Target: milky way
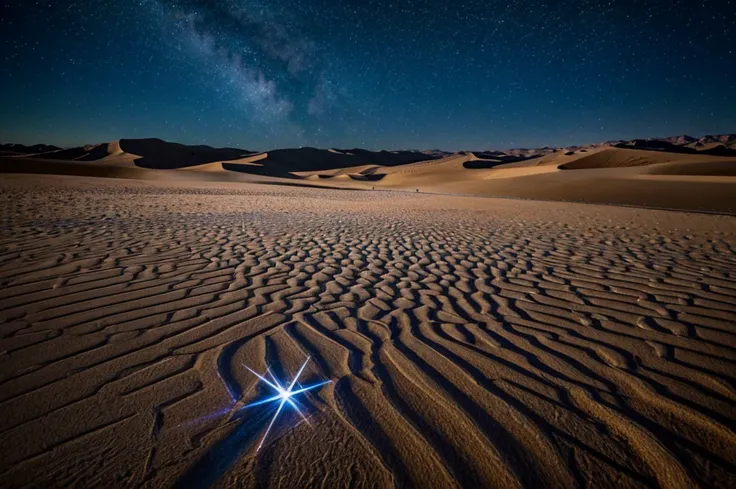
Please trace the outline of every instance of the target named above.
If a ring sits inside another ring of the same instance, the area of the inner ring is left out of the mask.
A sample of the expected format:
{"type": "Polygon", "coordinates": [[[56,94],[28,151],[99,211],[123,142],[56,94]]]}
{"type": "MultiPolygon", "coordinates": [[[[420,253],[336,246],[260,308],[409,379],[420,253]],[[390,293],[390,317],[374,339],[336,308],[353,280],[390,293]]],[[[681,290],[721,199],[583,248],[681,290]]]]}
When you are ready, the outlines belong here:
{"type": "Polygon", "coordinates": [[[255,149],[302,145],[381,148],[438,147],[445,149],[477,149],[586,143],[607,139],[726,132],[734,130],[736,75],[736,6],[733,1],[513,0],[504,1],[374,0],[174,0],[35,2],[13,0],[4,3],[0,22],[3,62],[0,66],[0,140],[73,144],[129,137],[161,137],[181,142],[233,145],[255,149]]]}
{"type": "Polygon", "coordinates": [[[288,119],[293,113],[299,112],[314,116],[325,113],[332,94],[329,92],[328,77],[321,59],[322,54],[317,44],[301,33],[299,24],[282,13],[279,15],[262,2],[229,1],[193,2],[189,1],[151,0],[152,7],[162,18],[161,26],[168,27],[167,37],[176,45],[182,43],[184,49],[190,49],[192,55],[201,56],[205,62],[210,64],[216,77],[212,81],[213,85],[224,83],[236,102],[243,103],[245,110],[250,110],[254,117],[264,122],[288,119]]]}

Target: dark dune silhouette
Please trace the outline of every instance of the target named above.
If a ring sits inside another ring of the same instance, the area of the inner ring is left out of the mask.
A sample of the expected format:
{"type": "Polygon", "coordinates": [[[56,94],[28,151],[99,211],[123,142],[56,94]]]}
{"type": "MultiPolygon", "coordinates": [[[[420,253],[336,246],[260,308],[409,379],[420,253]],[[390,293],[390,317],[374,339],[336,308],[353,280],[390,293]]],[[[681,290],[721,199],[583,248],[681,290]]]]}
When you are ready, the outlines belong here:
{"type": "Polygon", "coordinates": [[[99,147],[105,147],[108,145],[94,145],[92,146],[85,146],[54,150],[40,154],[33,155],[35,158],[57,160],[69,160],[88,161],[101,158],[108,155],[100,156],[97,158],[88,158],[90,151],[94,151],[99,147]]]}
{"type": "Polygon", "coordinates": [[[463,167],[467,169],[488,169],[496,167],[503,164],[510,163],[510,161],[503,161],[487,159],[480,159],[476,160],[471,160],[463,162],[463,167]]]}
{"type": "Polygon", "coordinates": [[[237,159],[254,153],[246,150],[234,148],[215,148],[208,146],[189,146],[181,144],[168,142],[160,139],[121,139],[119,143],[122,151],[140,156],[134,163],[138,166],[151,169],[168,169],[183,168],[218,161],[224,161],[237,159]]]}
{"type": "Polygon", "coordinates": [[[65,149],[60,149],[33,156],[40,159],[85,161],[89,162],[123,154],[130,155],[135,165],[143,168],[154,169],[172,169],[183,168],[217,161],[234,160],[254,153],[253,152],[235,148],[216,148],[201,145],[191,146],[169,142],[155,138],[147,139],[122,139],[116,142],[82,146],[65,149]]]}
{"type": "Polygon", "coordinates": [[[268,152],[265,158],[258,161],[267,168],[284,172],[321,171],[367,165],[394,166],[435,159],[435,156],[415,151],[403,151],[393,152],[383,151],[375,152],[361,149],[339,150],[327,150],[309,147],[289,149],[280,149],[268,152]]]}

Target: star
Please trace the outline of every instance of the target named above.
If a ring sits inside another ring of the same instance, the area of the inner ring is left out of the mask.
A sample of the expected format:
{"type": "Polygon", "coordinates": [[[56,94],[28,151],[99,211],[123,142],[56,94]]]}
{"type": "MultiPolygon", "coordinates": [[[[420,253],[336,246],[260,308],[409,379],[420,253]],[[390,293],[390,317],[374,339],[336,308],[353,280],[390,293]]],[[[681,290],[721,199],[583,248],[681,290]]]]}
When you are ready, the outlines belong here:
{"type": "Polygon", "coordinates": [[[277,395],[245,405],[242,409],[246,409],[252,407],[269,403],[278,402],[278,407],[268,426],[268,427],[257,448],[256,453],[260,450],[283,408],[288,403],[300,416],[305,422],[309,423],[307,419],[299,408],[298,402],[293,397],[317,388],[332,382],[331,380],[324,381],[304,387],[298,384],[298,380],[310,359],[309,355],[297,373],[292,380],[288,387],[284,388],[281,383],[271,371],[270,367],[266,370],[266,374],[270,375],[272,380],[268,380],[265,376],[258,373],[246,365],[242,365],[262,381],[277,392],[277,395]]]}
{"type": "Polygon", "coordinates": [[[76,0],[68,2],[8,0],[0,7],[0,135],[4,142],[74,146],[119,139],[122,135],[169,138],[179,143],[244,148],[257,151],[307,146],[385,150],[436,148],[455,151],[571,145],[683,133],[728,133],[733,127],[735,75],[733,0],[465,0],[461,2],[374,0],[269,0],[76,0]],[[37,37],[37,24],[54,35],[37,37]]]}

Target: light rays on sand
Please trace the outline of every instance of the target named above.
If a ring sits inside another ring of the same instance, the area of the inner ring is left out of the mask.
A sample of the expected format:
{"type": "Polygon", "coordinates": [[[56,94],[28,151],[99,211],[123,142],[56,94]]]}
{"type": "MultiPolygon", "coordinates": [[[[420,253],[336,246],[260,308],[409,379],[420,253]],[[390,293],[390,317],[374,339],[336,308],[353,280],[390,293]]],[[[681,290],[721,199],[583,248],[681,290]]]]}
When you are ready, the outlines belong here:
{"type": "Polygon", "coordinates": [[[261,381],[273,389],[277,394],[268,398],[245,405],[240,409],[245,409],[261,405],[272,403],[278,403],[278,407],[257,447],[256,452],[260,450],[268,436],[276,421],[286,404],[293,408],[305,422],[310,423],[302,411],[298,402],[294,397],[332,382],[331,380],[322,381],[317,383],[302,387],[298,382],[298,380],[311,357],[307,357],[297,373],[287,387],[283,387],[287,382],[281,383],[269,367],[266,371],[266,375],[270,376],[271,380],[256,372],[248,366],[243,365],[261,381]]]}

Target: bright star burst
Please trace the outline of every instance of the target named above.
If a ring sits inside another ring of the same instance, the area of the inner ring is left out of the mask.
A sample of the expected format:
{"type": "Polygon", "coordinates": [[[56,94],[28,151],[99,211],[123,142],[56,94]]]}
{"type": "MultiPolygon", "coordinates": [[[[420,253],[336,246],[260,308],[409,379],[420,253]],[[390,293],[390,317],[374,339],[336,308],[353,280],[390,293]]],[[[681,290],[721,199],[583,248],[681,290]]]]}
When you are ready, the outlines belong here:
{"type": "Polygon", "coordinates": [[[267,429],[258,446],[256,452],[260,450],[280,413],[286,403],[293,407],[304,421],[308,423],[307,419],[299,408],[299,404],[293,397],[300,394],[314,389],[333,381],[328,380],[304,387],[298,384],[298,380],[311,357],[307,358],[287,388],[282,387],[282,385],[271,371],[269,366],[266,372],[273,380],[269,380],[256,372],[246,365],[243,366],[265,383],[276,391],[277,395],[244,406],[243,409],[273,402],[279,402],[277,410],[270,422],[267,429]],[[297,389],[293,390],[296,385],[297,389]]]}

